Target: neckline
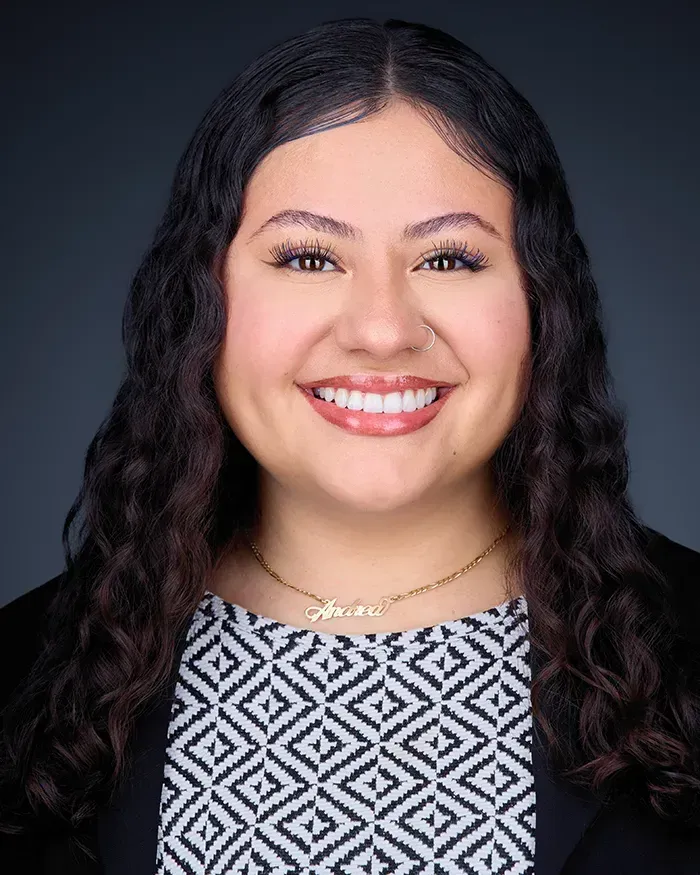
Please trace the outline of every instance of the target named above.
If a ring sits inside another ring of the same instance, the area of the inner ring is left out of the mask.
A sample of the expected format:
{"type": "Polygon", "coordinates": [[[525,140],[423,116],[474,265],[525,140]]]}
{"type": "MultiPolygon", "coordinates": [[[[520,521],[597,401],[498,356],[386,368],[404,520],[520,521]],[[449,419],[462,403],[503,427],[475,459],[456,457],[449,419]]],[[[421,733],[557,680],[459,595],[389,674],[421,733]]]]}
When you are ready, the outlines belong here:
{"type": "Polygon", "coordinates": [[[510,618],[516,622],[527,616],[527,602],[523,594],[480,612],[429,626],[399,631],[353,634],[327,632],[293,625],[248,610],[237,604],[226,600],[206,589],[198,610],[223,621],[236,631],[276,647],[290,643],[307,647],[319,647],[347,651],[359,651],[377,648],[397,648],[401,649],[445,642],[452,639],[469,637],[487,629],[503,625],[510,618]]]}

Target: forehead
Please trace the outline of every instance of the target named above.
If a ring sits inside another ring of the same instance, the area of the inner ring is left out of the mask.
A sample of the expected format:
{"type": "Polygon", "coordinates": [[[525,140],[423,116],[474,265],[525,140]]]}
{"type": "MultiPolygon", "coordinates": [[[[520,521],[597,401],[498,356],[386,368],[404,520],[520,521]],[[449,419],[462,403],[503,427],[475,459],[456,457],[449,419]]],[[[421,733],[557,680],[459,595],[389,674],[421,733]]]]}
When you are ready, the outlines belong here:
{"type": "Polygon", "coordinates": [[[273,213],[283,209],[307,209],[341,218],[369,232],[391,233],[392,228],[427,216],[453,211],[470,210],[481,215],[495,226],[506,240],[509,235],[511,197],[506,188],[451,149],[428,121],[412,107],[402,103],[363,120],[309,135],[277,147],[261,161],[248,183],[244,197],[244,222],[261,224],[273,213]]]}

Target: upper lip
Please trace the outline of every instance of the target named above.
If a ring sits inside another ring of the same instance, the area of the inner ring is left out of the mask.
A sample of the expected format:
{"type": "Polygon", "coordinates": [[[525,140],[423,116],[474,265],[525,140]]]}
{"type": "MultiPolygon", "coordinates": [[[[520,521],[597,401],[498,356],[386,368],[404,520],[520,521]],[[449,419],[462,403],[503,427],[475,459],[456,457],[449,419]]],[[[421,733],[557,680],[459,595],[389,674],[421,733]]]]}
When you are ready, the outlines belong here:
{"type": "Polygon", "coordinates": [[[454,384],[448,382],[411,375],[389,375],[356,374],[352,375],[337,375],[313,381],[297,384],[303,389],[309,390],[322,387],[342,388],[382,394],[394,391],[434,387],[452,387],[454,384]]]}

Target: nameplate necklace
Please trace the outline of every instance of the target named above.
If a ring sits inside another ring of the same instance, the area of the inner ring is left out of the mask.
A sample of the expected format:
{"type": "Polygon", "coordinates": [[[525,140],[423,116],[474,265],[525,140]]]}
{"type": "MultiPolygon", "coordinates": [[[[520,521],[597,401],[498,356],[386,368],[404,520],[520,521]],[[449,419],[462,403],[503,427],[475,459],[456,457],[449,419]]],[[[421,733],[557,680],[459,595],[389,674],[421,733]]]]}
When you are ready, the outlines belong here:
{"type": "Polygon", "coordinates": [[[452,574],[433,583],[399,594],[381,597],[376,604],[364,604],[358,599],[347,605],[337,605],[338,597],[323,598],[290,583],[277,574],[266,561],[254,541],[247,539],[252,552],[257,560],[269,575],[282,584],[302,594],[314,599],[318,604],[310,605],[305,609],[305,616],[314,623],[320,620],[333,620],[341,617],[360,616],[380,617],[384,615],[394,602],[409,598],[440,587],[456,579],[473,568],[489,554],[505,536],[510,529],[509,524],[487,549],[465,566],[452,574]]]}

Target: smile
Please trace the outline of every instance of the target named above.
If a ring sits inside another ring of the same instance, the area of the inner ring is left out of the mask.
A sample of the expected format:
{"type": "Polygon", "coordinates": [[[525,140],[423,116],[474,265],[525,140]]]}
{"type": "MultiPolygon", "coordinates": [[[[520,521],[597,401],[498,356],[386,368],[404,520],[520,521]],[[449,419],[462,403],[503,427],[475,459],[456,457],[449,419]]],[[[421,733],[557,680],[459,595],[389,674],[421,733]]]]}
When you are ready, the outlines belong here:
{"type": "Polygon", "coordinates": [[[361,410],[371,413],[390,413],[413,412],[426,406],[435,401],[439,394],[438,387],[420,388],[416,390],[408,389],[402,392],[398,391],[383,394],[356,390],[349,390],[345,388],[324,387],[312,388],[315,397],[334,403],[339,407],[357,411],[361,410]]]}
{"type": "Polygon", "coordinates": [[[298,386],[300,390],[314,410],[329,422],[351,433],[372,436],[398,436],[418,430],[433,420],[444,407],[453,390],[454,386],[421,388],[383,394],[329,387],[316,387],[308,389],[298,386]]]}

